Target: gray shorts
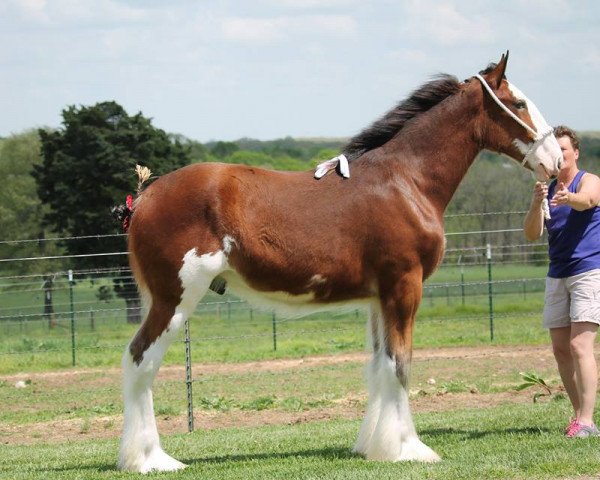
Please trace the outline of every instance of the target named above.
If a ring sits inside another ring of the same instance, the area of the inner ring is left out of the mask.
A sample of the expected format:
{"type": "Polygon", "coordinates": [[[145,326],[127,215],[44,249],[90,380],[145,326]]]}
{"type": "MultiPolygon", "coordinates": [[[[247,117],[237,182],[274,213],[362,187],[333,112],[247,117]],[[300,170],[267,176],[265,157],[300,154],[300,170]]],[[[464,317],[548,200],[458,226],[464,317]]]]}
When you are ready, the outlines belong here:
{"type": "Polygon", "coordinates": [[[596,269],[569,277],[557,279],[548,277],[546,280],[545,301],[543,316],[543,326],[549,329],[569,326],[573,322],[591,322],[600,325],[600,269],[596,269]]]}

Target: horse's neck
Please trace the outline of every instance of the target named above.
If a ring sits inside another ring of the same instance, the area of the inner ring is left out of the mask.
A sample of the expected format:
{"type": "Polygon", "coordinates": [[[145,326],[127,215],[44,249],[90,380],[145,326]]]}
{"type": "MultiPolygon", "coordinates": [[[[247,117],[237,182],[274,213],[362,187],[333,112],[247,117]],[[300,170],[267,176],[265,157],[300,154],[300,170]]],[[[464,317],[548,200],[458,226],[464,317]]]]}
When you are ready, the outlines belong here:
{"type": "Polygon", "coordinates": [[[395,145],[391,145],[389,150],[390,160],[397,163],[404,172],[409,171],[420,192],[443,213],[481,148],[476,139],[476,132],[478,117],[471,108],[454,98],[453,101],[443,106],[443,111],[430,115],[424,115],[397,136],[394,140],[395,145]]]}

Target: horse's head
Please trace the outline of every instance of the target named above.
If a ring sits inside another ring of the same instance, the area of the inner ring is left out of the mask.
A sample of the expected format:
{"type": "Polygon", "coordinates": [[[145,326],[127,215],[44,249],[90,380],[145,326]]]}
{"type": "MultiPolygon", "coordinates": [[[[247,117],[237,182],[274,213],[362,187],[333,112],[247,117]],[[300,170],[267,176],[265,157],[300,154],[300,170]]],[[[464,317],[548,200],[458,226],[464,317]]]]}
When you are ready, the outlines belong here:
{"type": "Polygon", "coordinates": [[[506,80],[505,73],[508,57],[508,51],[497,65],[490,67],[475,77],[483,90],[486,124],[483,129],[486,137],[486,146],[519,161],[526,168],[532,170],[539,181],[546,181],[551,177],[557,175],[562,163],[562,153],[552,129],[547,123],[533,102],[526,97],[520,90],[506,80]]]}

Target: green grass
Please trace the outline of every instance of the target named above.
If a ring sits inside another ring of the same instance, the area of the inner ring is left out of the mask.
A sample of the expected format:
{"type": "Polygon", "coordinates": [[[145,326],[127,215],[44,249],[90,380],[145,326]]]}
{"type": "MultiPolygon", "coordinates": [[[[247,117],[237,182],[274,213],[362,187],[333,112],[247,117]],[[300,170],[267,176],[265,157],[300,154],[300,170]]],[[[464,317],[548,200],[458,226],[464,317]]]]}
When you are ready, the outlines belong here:
{"type": "MultiPolygon", "coordinates": [[[[600,473],[599,439],[568,441],[560,433],[570,413],[567,400],[524,405],[502,404],[491,407],[415,415],[415,420],[422,440],[444,457],[442,462],[434,465],[369,462],[350,453],[360,422],[339,419],[323,422],[255,428],[228,428],[162,437],[162,444],[170,454],[190,465],[184,472],[150,476],[154,478],[257,479],[269,478],[304,479],[423,479],[510,478],[521,479],[572,478],[600,473]]],[[[46,421],[74,421],[81,441],[57,444],[16,445],[7,428],[0,442],[0,479],[104,479],[141,477],[116,471],[117,440],[85,440],[86,436],[98,436],[96,429],[113,428],[122,412],[119,368],[120,358],[125,345],[138,327],[125,324],[122,312],[110,312],[123,306],[115,298],[96,314],[93,332],[87,312],[76,315],[76,366],[99,367],[60,380],[60,375],[32,376],[27,388],[15,390],[12,380],[0,381],[0,425],[30,429],[46,421]]],[[[231,362],[359,351],[365,349],[365,312],[352,312],[341,315],[316,315],[300,319],[277,322],[277,350],[273,351],[272,314],[224,304],[217,313],[213,306],[199,308],[191,323],[193,362],[231,362]]],[[[303,412],[335,405],[350,398],[363,410],[365,405],[364,363],[345,362],[337,364],[309,365],[269,371],[235,369],[225,374],[194,368],[194,408],[196,412],[303,412]]],[[[481,283],[468,290],[463,302],[460,286],[444,287],[444,282],[456,283],[459,270],[446,268],[433,279],[420,307],[415,334],[415,347],[491,345],[487,285],[481,283]]],[[[518,371],[526,369],[511,357],[484,356],[477,358],[420,358],[413,363],[411,385],[424,399],[447,395],[468,395],[469,390],[490,396],[513,391],[522,381],[518,371]],[[427,383],[435,375],[435,386],[427,383]]],[[[68,315],[52,331],[42,322],[0,322],[0,374],[71,369],[71,340],[68,315]]],[[[539,289],[524,290],[515,282],[497,286],[494,298],[494,344],[548,344],[547,334],[540,326],[543,295],[539,289]]],[[[155,383],[155,410],[159,418],[181,421],[186,410],[185,381],[182,370],[180,376],[158,377],[155,383]]],[[[497,279],[544,277],[545,267],[525,269],[495,269],[497,279]]],[[[534,370],[554,388],[560,383],[551,357],[537,360],[534,370]]],[[[182,364],[184,343],[176,342],[167,355],[165,364],[182,364]]],[[[93,304],[94,290],[83,284],[76,286],[75,299],[93,304]]],[[[472,268],[465,282],[481,282],[488,276],[485,267],[472,268]]],[[[39,310],[38,298],[29,299],[31,311],[39,310]]],[[[21,292],[13,305],[26,300],[21,292]]]]}
{"type": "MultiPolygon", "coordinates": [[[[255,312],[251,321],[248,312],[240,310],[227,317],[198,313],[191,318],[192,362],[234,362],[288,357],[292,358],[318,354],[331,354],[365,349],[366,329],[366,312],[360,312],[342,315],[318,315],[292,320],[278,319],[276,326],[277,351],[274,350],[272,314],[255,312]]],[[[52,370],[72,367],[72,339],[68,325],[49,330],[44,323],[31,323],[19,330],[0,336],[0,374],[52,370]]],[[[457,345],[486,345],[491,343],[490,319],[487,305],[448,305],[440,299],[431,306],[424,303],[418,314],[414,337],[415,348],[457,345]]],[[[81,367],[118,366],[126,344],[132,337],[139,326],[111,320],[96,323],[94,332],[83,320],[76,324],[75,341],[76,366],[81,367]]],[[[539,344],[547,342],[547,332],[541,328],[542,297],[538,294],[525,303],[508,298],[496,299],[493,322],[494,332],[494,344],[539,344]]],[[[179,340],[169,350],[165,358],[165,364],[181,364],[184,357],[183,338],[180,334],[179,340]]]]}
{"type": "MultiPolygon", "coordinates": [[[[194,362],[219,361],[233,362],[364,350],[366,312],[360,311],[343,314],[319,314],[290,321],[277,316],[277,352],[274,348],[272,313],[252,309],[229,296],[221,297],[210,294],[197,310],[191,321],[192,353],[194,362]],[[228,302],[218,305],[209,302],[228,302]]],[[[72,365],[72,340],[67,286],[58,282],[54,297],[58,326],[49,330],[45,321],[39,319],[43,301],[41,289],[27,284],[28,293],[17,287],[0,289],[0,310],[4,316],[0,323],[0,374],[68,368],[72,365]]],[[[486,266],[464,268],[464,297],[461,285],[461,270],[455,267],[441,268],[427,284],[418,314],[415,335],[415,347],[432,347],[448,345],[479,345],[490,343],[489,303],[486,266]]],[[[78,367],[118,366],[125,346],[139,326],[124,322],[124,301],[115,297],[107,302],[97,300],[95,293],[102,280],[78,282],[74,289],[75,307],[75,360],[78,367]]],[[[539,344],[547,341],[546,332],[539,326],[543,300],[543,281],[531,280],[544,277],[545,267],[498,265],[494,267],[494,279],[511,281],[494,285],[494,342],[498,344],[539,344]],[[530,279],[528,284],[516,280],[530,279]]],[[[165,364],[182,363],[184,346],[179,342],[170,349],[165,359],[165,364]]]]}
{"type": "MultiPolygon", "coordinates": [[[[328,407],[348,398],[356,399],[363,407],[366,399],[366,388],[364,380],[364,361],[346,361],[338,364],[300,365],[290,368],[265,371],[240,368],[226,373],[216,372],[197,364],[193,369],[194,411],[269,410],[289,412],[304,411],[319,407],[328,407]]],[[[0,423],[16,425],[58,420],[91,420],[118,415],[122,412],[120,371],[116,368],[109,371],[99,369],[77,373],[70,377],[52,376],[33,377],[27,388],[15,389],[12,381],[0,381],[0,423]]],[[[435,396],[445,393],[461,393],[474,389],[481,394],[491,394],[512,391],[523,382],[519,372],[525,368],[511,357],[481,356],[474,362],[472,358],[417,358],[413,363],[411,377],[411,389],[419,390],[421,396],[435,396]],[[426,380],[435,376],[436,384],[432,387],[426,380]]],[[[178,374],[164,378],[159,375],[154,385],[156,413],[161,417],[186,413],[185,377],[182,369],[178,374]]],[[[535,371],[555,389],[559,381],[554,363],[548,356],[537,360],[535,371]]],[[[536,392],[531,389],[531,397],[536,392]]]]}
{"type": "MultiPolygon", "coordinates": [[[[572,478],[583,475],[596,475],[600,470],[600,439],[574,440],[565,439],[561,434],[566,413],[564,402],[551,402],[537,405],[506,405],[493,408],[416,415],[415,420],[421,439],[440,454],[443,460],[437,464],[370,462],[352,454],[350,450],[358,431],[359,422],[338,420],[297,425],[214,430],[163,438],[163,446],[168,452],[189,465],[185,471],[157,475],[150,478],[257,479],[271,478],[302,479],[398,479],[428,479],[503,478],[527,479],[572,478]]],[[[115,468],[117,441],[84,441],[57,445],[3,446],[0,458],[0,478],[21,479],[86,479],[141,478],[135,474],[117,472],[115,468]]]]}

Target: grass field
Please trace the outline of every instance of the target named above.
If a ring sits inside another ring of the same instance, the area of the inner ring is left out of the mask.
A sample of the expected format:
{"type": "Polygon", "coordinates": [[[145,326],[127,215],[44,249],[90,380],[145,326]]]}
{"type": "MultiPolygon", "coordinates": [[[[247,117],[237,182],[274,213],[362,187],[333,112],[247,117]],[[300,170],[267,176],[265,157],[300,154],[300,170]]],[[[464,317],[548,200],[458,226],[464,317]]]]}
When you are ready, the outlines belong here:
{"type": "MultiPolygon", "coordinates": [[[[342,314],[319,314],[299,319],[276,318],[276,336],[273,331],[273,313],[254,310],[234,298],[209,295],[190,321],[193,361],[225,361],[229,362],[334,353],[365,349],[365,311],[359,311],[342,314]]],[[[0,321],[0,374],[72,367],[72,343],[68,284],[57,282],[54,298],[58,327],[49,330],[46,321],[40,318],[43,300],[41,290],[30,283],[0,291],[0,311],[4,314],[0,321]]],[[[487,270],[485,266],[465,268],[463,276],[458,268],[441,268],[428,283],[418,315],[415,342],[416,347],[430,347],[448,345],[475,345],[491,343],[487,270]]],[[[77,367],[118,366],[125,346],[139,327],[125,323],[124,302],[116,297],[104,303],[95,298],[99,282],[80,281],[74,288],[75,330],[75,359],[77,367]]],[[[494,344],[538,344],[546,341],[545,332],[539,327],[545,267],[516,266],[495,266],[493,279],[501,283],[494,284],[494,344]]],[[[166,364],[182,363],[183,357],[183,344],[179,342],[170,349],[165,359],[166,364]]]]}
{"type": "MultiPolygon", "coordinates": [[[[351,454],[349,449],[358,427],[357,421],[332,421],[290,426],[275,426],[247,429],[228,429],[168,437],[164,442],[165,448],[190,465],[184,472],[156,475],[157,478],[250,479],[280,478],[293,479],[378,479],[397,478],[424,479],[515,478],[524,479],[573,478],[595,474],[600,470],[599,439],[582,442],[567,441],[556,434],[560,426],[554,420],[560,407],[549,404],[537,406],[510,406],[494,409],[466,410],[440,414],[417,415],[416,422],[424,440],[441,454],[445,460],[435,465],[382,463],[368,462],[351,454]]],[[[114,457],[117,441],[81,442],[57,446],[37,445],[33,456],[31,447],[5,447],[0,460],[0,475],[13,479],[83,479],[136,478],[140,476],[114,471],[114,457]]]]}
{"type": "MultiPolygon", "coordinates": [[[[514,478],[590,478],[600,472],[599,439],[568,441],[561,434],[570,413],[560,387],[546,332],[540,327],[544,267],[494,268],[494,279],[503,282],[494,285],[494,341],[490,337],[486,267],[464,269],[444,268],[427,284],[415,331],[415,355],[411,377],[411,402],[420,437],[444,458],[436,465],[369,462],[350,453],[367,402],[363,375],[365,360],[365,311],[288,320],[276,317],[277,350],[274,346],[273,313],[256,311],[222,297],[210,296],[207,305],[199,307],[191,322],[195,432],[187,435],[186,399],[182,340],[170,349],[155,384],[155,410],[165,450],[190,466],[184,472],[161,474],[159,478],[255,479],[271,478],[302,479],[408,478],[415,479],[514,478]],[[533,370],[548,381],[554,396],[533,404],[534,388],[517,392],[522,370],[533,370]]],[[[2,290],[0,305],[5,316],[0,327],[0,479],[75,479],[140,478],[115,469],[122,415],[119,363],[122,351],[138,326],[125,324],[122,301],[99,302],[95,296],[96,285],[81,282],[73,289],[76,306],[76,368],[72,368],[68,290],[57,290],[55,299],[60,326],[50,330],[44,322],[31,320],[40,307],[39,292],[2,290]],[[5,317],[9,311],[22,312],[13,319],[5,317]],[[14,388],[18,380],[25,381],[25,388],[14,388]],[[89,309],[94,311],[93,330],[89,309]]]]}
{"type": "MultiPolygon", "coordinates": [[[[273,478],[301,479],[384,478],[438,479],[495,478],[583,478],[600,473],[599,439],[576,441],[565,439],[561,432],[569,413],[565,399],[532,403],[531,392],[515,392],[514,387],[519,383],[518,368],[538,357],[539,373],[550,376],[552,360],[548,351],[508,349],[493,353],[493,347],[486,350],[465,349],[460,355],[448,358],[451,351],[417,352],[412,384],[418,389],[412,396],[416,425],[422,439],[442,456],[443,461],[435,465],[368,462],[350,453],[366,398],[361,378],[362,362],[351,361],[334,364],[324,362],[286,368],[275,362],[265,369],[239,368],[224,372],[208,365],[196,384],[198,403],[197,419],[234,418],[239,422],[202,428],[191,434],[172,434],[163,436],[163,445],[167,451],[190,466],[183,472],[160,474],[160,478],[254,479],[273,478]],[[272,403],[264,403],[265,392],[271,392],[272,403]],[[349,398],[355,401],[343,408],[341,400],[349,398]],[[436,386],[426,382],[431,375],[436,375],[436,386]],[[256,416],[257,422],[246,422],[256,416]]],[[[46,419],[54,419],[45,429],[47,437],[30,438],[22,445],[9,435],[3,435],[0,459],[0,478],[21,479],[78,479],[139,478],[138,475],[117,472],[114,468],[118,446],[113,430],[118,432],[120,406],[111,406],[116,400],[100,370],[80,373],[62,384],[62,391],[53,393],[54,397],[27,401],[26,393],[4,405],[15,405],[3,413],[0,426],[12,423],[34,431],[46,419]],[[76,421],[79,431],[60,438],[60,428],[69,419],[76,421]],[[60,412],[66,397],[69,408],[60,412]],[[109,418],[116,425],[106,426],[109,418]]],[[[169,423],[180,423],[180,432],[184,426],[182,415],[184,393],[168,375],[158,381],[156,392],[159,427],[164,433],[169,423]]],[[[32,382],[38,394],[58,379],[56,375],[42,374],[32,382]]],[[[557,380],[547,377],[554,389],[557,380]]]]}

